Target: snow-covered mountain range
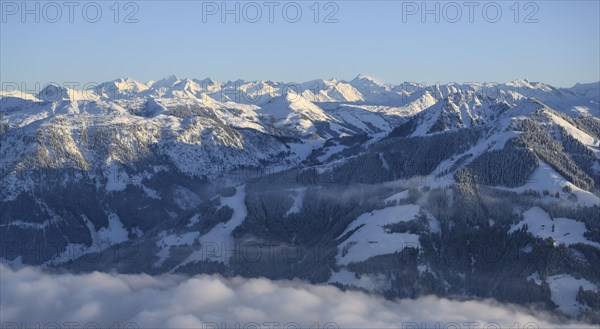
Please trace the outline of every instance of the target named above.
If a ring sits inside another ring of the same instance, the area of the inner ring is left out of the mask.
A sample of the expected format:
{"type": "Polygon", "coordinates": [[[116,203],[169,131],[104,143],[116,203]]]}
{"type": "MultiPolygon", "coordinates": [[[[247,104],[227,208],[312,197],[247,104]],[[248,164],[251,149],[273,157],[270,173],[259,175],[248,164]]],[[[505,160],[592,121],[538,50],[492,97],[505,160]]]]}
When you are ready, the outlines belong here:
{"type": "Polygon", "coordinates": [[[428,294],[460,298],[489,298],[547,309],[561,316],[600,322],[600,260],[600,83],[578,84],[571,88],[558,88],[542,83],[517,80],[507,83],[477,83],[430,85],[411,83],[392,85],[361,75],[350,81],[321,79],[300,83],[242,80],[225,82],[172,77],[144,83],[128,78],[110,81],[82,91],[51,85],[34,95],[14,91],[0,93],[1,186],[0,259],[9,265],[34,264],[80,271],[103,270],[155,273],[219,273],[229,276],[296,278],[374,292],[389,297],[415,297],[428,294]]]}

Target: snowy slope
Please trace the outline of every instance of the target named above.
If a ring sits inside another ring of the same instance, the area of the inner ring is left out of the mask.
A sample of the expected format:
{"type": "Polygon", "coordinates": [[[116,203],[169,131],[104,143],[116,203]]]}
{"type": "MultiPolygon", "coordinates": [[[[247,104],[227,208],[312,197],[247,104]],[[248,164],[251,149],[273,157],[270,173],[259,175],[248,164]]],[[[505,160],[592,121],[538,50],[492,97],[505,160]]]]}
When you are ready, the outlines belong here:
{"type": "Polygon", "coordinates": [[[523,213],[524,219],[523,221],[511,227],[508,233],[512,233],[523,228],[526,224],[527,231],[537,237],[544,239],[551,238],[557,244],[573,245],[578,243],[587,244],[600,249],[600,243],[590,241],[583,236],[587,231],[584,223],[567,218],[551,218],[549,214],[539,207],[533,207],[523,213]]]}
{"type": "Polygon", "coordinates": [[[383,255],[401,251],[405,248],[419,248],[420,246],[418,235],[407,233],[390,233],[386,231],[385,226],[391,224],[413,220],[419,212],[419,206],[413,205],[405,205],[385,208],[361,215],[340,235],[340,238],[347,234],[351,235],[341,243],[336,256],[337,263],[341,265],[347,265],[353,262],[361,262],[378,255],[383,255]]]}

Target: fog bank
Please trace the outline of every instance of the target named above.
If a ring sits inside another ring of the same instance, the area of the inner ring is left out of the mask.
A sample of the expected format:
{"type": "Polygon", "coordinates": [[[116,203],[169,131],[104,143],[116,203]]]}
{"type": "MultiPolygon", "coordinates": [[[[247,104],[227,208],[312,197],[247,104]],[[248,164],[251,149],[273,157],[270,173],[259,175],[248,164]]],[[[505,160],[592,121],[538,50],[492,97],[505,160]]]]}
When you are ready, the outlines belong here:
{"type": "Polygon", "coordinates": [[[558,326],[547,314],[530,315],[522,308],[498,304],[492,301],[454,301],[427,296],[416,300],[391,301],[359,292],[340,290],[333,286],[315,285],[293,281],[272,281],[267,279],[223,278],[219,276],[201,275],[193,277],[170,275],[159,276],[94,273],[78,275],[68,274],[49,274],[31,267],[14,270],[0,264],[0,305],[2,328],[11,328],[25,324],[27,328],[34,327],[94,328],[100,326],[117,328],[213,328],[215,324],[228,328],[292,328],[303,327],[324,328],[413,328],[425,321],[432,328],[438,322],[441,328],[453,326],[457,328],[508,328],[518,323],[520,328],[550,328],[558,326]]]}

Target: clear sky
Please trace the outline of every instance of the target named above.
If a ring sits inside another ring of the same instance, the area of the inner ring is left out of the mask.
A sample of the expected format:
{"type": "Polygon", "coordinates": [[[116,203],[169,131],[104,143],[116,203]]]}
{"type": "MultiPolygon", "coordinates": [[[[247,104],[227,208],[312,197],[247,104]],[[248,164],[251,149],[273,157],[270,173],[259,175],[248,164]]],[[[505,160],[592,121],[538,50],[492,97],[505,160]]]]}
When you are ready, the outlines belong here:
{"type": "Polygon", "coordinates": [[[432,83],[485,81],[502,82],[523,78],[563,87],[600,80],[600,1],[554,1],[518,2],[518,14],[513,1],[478,2],[472,7],[464,2],[438,2],[439,10],[435,10],[436,2],[430,1],[422,8],[421,2],[383,1],[355,1],[319,2],[319,14],[315,13],[314,1],[278,2],[269,18],[270,2],[226,2],[229,9],[239,5],[240,22],[230,13],[222,22],[220,2],[194,1],[136,1],[128,6],[120,1],[118,16],[112,1],[80,2],[69,16],[70,7],[58,0],[62,15],[57,17],[58,9],[46,2],[27,3],[28,8],[21,8],[21,2],[1,0],[0,71],[2,82],[34,83],[99,82],[122,77],[132,77],[141,81],[156,80],[172,74],[179,77],[200,78],[210,77],[219,81],[267,79],[290,82],[332,77],[349,80],[361,72],[392,84],[407,81],[432,83]],[[32,9],[41,15],[38,24],[34,13],[22,17],[23,9],[32,9]],[[423,9],[432,9],[440,15],[438,23],[434,14],[420,16],[423,9]],[[298,6],[303,10],[298,22],[292,23],[298,6]],[[137,11],[130,19],[138,22],[124,23],[127,14],[137,11]],[[101,8],[103,14],[95,19],[96,6],[101,8]],[[261,7],[262,15],[256,19],[256,6],[261,7]],[[327,15],[335,11],[333,15],[326,24],[327,15]],[[496,15],[497,7],[501,9],[501,16],[496,15]]]}

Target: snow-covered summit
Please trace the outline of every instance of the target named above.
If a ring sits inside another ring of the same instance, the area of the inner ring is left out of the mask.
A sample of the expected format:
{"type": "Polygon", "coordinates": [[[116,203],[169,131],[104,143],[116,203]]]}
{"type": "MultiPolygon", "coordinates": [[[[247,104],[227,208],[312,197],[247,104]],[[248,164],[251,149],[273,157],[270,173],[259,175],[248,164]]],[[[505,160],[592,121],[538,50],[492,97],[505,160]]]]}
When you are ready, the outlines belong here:
{"type": "Polygon", "coordinates": [[[65,87],[54,84],[50,84],[46,86],[38,93],[37,98],[41,100],[53,102],[60,101],[77,101],[94,100],[98,100],[99,96],[91,90],[78,90],[65,87]]]}

